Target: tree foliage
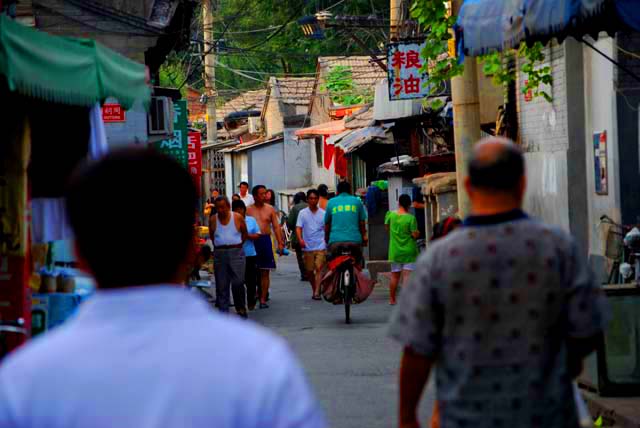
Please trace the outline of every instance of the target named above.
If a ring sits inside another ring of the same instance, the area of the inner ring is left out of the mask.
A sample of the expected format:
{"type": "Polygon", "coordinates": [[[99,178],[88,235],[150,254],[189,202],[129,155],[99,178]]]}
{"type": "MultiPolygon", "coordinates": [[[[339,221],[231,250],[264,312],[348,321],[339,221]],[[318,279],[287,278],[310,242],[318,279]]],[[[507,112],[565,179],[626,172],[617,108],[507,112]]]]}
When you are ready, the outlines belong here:
{"type": "MultiPolygon", "coordinates": [[[[427,35],[426,46],[422,52],[422,56],[427,60],[424,67],[429,74],[429,82],[434,93],[446,82],[463,73],[464,67],[457,56],[451,54],[451,45],[453,37],[452,28],[456,21],[456,17],[451,14],[445,2],[441,0],[415,0],[412,5],[411,10],[412,15],[418,22],[427,35]]],[[[542,44],[538,42],[529,47],[523,42],[516,51],[512,50],[491,53],[478,58],[482,64],[485,75],[492,77],[494,82],[499,85],[506,85],[516,80],[516,56],[525,60],[520,70],[527,75],[527,82],[522,88],[523,94],[531,90],[534,97],[542,97],[548,101],[552,101],[551,95],[543,89],[543,85],[552,85],[551,67],[540,65],[545,61],[544,48],[542,44]]]]}
{"type": "Polygon", "coordinates": [[[373,93],[363,92],[362,88],[358,88],[354,83],[352,69],[347,66],[336,66],[327,73],[326,79],[326,83],[320,86],[322,91],[327,91],[332,100],[335,104],[345,106],[369,103],[373,101],[373,93]]]}
{"type": "MultiPolygon", "coordinates": [[[[341,3],[337,0],[219,0],[220,5],[213,37],[223,39],[219,53],[219,61],[233,69],[249,71],[256,79],[265,81],[269,74],[312,75],[316,72],[316,60],[318,56],[364,54],[363,50],[346,34],[330,29],[325,30],[325,39],[317,40],[306,38],[297,22],[301,17],[314,14],[326,8],[335,15],[369,15],[375,13],[383,17],[388,16],[389,0],[348,0],[341,3]],[[271,31],[254,31],[271,28],[271,31]]],[[[215,69],[220,90],[245,90],[264,86],[264,83],[241,76],[220,66],[215,69]]],[[[369,31],[359,31],[359,35],[371,50],[380,50],[381,32],[369,31]]]]}

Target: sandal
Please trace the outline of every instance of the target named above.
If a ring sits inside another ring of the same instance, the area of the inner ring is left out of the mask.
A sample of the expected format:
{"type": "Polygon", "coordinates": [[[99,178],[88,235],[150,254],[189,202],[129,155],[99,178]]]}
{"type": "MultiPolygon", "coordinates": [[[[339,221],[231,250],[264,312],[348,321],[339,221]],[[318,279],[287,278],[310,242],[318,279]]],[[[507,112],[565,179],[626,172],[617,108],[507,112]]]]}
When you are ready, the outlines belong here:
{"type": "Polygon", "coordinates": [[[312,296],[312,299],[318,301],[322,299],[321,296],[312,296]]]}

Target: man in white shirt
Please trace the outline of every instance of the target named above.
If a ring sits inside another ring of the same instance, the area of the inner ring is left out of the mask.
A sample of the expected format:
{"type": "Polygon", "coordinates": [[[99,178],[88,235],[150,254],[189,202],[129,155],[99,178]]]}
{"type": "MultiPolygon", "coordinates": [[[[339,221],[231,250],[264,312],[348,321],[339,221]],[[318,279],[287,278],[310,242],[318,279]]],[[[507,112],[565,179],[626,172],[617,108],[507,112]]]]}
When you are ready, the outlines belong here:
{"type": "Polygon", "coordinates": [[[249,188],[249,184],[244,181],[240,183],[239,187],[240,191],[239,195],[241,199],[245,204],[247,208],[255,203],[254,197],[253,197],[251,193],[248,192],[249,188]]]}
{"type": "Polygon", "coordinates": [[[304,253],[304,260],[307,277],[311,284],[312,290],[312,298],[315,300],[320,300],[320,286],[322,271],[326,262],[325,222],[324,221],[325,211],[319,207],[319,193],[316,189],[312,189],[307,192],[307,199],[308,207],[301,210],[298,216],[296,227],[296,232],[300,247],[304,253]]]}
{"type": "Polygon", "coordinates": [[[67,208],[81,265],[94,275],[99,289],[94,297],[82,304],[76,317],[14,352],[0,365],[0,427],[93,428],[128,427],[144,428],[185,427],[246,428],[278,427],[285,428],[325,428],[326,424],[306,381],[301,367],[283,340],[263,329],[238,318],[214,312],[204,301],[180,286],[194,253],[194,213],[197,206],[197,193],[187,170],[173,160],[158,153],[139,149],[125,149],[111,154],[77,174],[67,194],[67,208]],[[151,230],[163,231],[145,237],[144,247],[134,244],[135,237],[139,235],[140,221],[151,230]],[[165,201],[164,208],[148,216],[148,199],[165,201]],[[93,208],[98,202],[103,206],[97,212],[93,208]]]}

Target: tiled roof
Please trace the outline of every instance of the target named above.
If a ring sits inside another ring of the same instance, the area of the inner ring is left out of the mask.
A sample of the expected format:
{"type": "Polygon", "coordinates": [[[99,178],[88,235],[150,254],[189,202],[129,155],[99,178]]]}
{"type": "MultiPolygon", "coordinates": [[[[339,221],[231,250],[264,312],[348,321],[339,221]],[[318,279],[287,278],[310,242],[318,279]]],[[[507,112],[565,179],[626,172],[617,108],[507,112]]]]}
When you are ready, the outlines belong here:
{"type": "Polygon", "coordinates": [[[260,90],[248,91],[225,103],[222,107],[218,107],[216,114],[218,118],[222,119],[231,113],[252,110],[262,111],[266,98],[266,92],[265,88],[260,90]]]}
{"type": "Polygon", "coordinates": [[[285,77],[283,78],[275,78],[275,84],[278,90],[280,101],[286,104],[303,105],[308,105],[312,94],[315,82],[315,77],[285,77]]]}
{"type": "Polygon", "coordinates": [[[368,56],[332,56],[328,57],[319,57],[318,60],[320,71],[320,79],[322,80],[331,69],[337,66],[345,66],[351,69],[353,77],[353,83],[362,89],[366,89],[375,90],[375,85],[382,79],[386,78],[387,74],[368,56]]]}

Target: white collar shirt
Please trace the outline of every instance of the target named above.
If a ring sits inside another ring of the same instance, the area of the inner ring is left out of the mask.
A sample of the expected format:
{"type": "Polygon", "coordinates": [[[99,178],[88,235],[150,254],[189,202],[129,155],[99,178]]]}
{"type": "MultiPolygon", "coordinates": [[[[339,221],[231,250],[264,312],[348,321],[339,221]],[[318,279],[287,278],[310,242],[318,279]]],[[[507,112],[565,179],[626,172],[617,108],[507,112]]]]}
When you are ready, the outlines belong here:
{"type": "Polygon", "coordinates": [[[322,428],[326,426],[322,413],[313,397],[301,367],[282,339],[251,323],[213,312],[202,299],[176,286],[148,286],[136,288],[102,291],[81,306],[74,319],[33,341],[7,358],[0,367],[0,427],[95,428],[120,427],[152,428],[179,427],[254,428],[322,428]]]}

